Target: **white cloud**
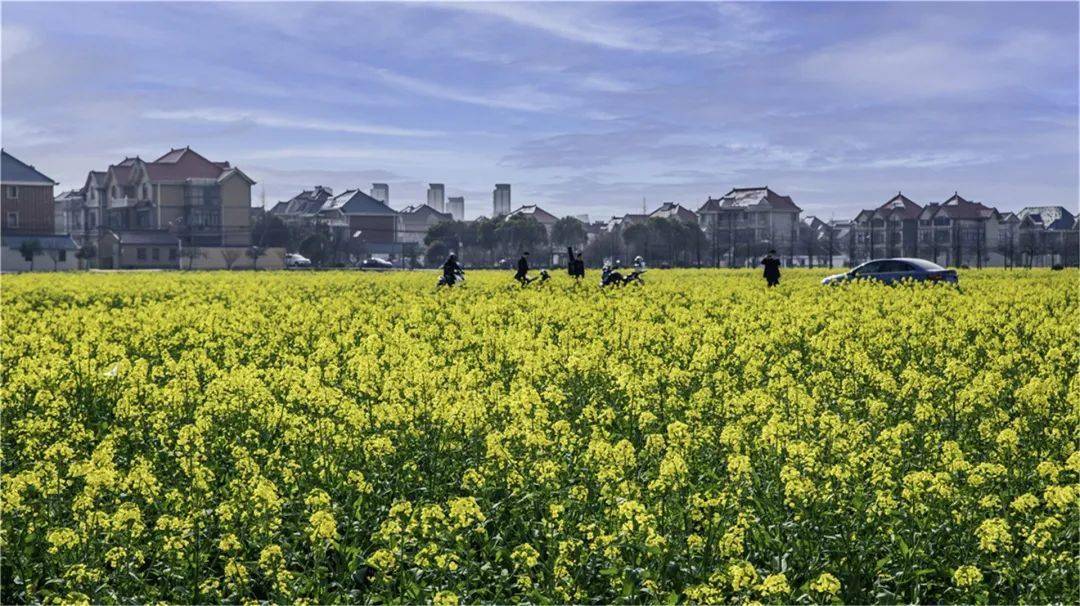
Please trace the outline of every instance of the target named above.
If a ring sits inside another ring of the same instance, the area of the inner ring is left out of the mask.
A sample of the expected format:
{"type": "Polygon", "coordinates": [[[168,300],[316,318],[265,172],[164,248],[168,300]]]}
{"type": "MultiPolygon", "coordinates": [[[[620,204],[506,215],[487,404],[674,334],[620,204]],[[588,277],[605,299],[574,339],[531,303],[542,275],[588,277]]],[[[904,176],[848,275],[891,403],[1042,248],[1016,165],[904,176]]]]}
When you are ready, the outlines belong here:
{"type": "Polygon", "coordinates": [[[1062,55],[1054,50],[1056,42],[1044,34],[1027,32],[1014,33],[1011,37],[981,44],[966,43],[958,37],[943,36],[937,31],[912,30],[837,44],[813,53],[799,65],[800,74],[807,79],[874,96],[896,100],[972,94],[1017,85],[1028,85],[1040,78],[1039,69],[1052,67],[1062,55]]]}
{"type": "Polygon", "coordinates": [[[37,40],[31,31],[27,28],[22,26],[5,24],[0,29],[0,56],[4,62],[36,46],[37,40]]]}
{"type": "Polygon", "coordinates": [[[272,128],[279,128],[400,137],[427,137],[440,136],[446,133],[438,131],[399,128],[395,127],[305,118],[294,118],[268,112],[222,108],[201,108],[189,110],[153,110],[143,113],[143,117],[151,119],[182,121],[196,121],[227,124],[251,124],[272,128]]]}
{"type": "Polygon", "coordinates": [[[538,30],[572,41],[621,50],[671,50],[660,43],[652,31],[643,28],[623,27],[612,22],[594,18],[586,18],[577,10],[565,10],[566,5],[561,6],[556,3],[548,3],[537,6],[518,3],[471,2],[453,6],[457,9],[499,18],[521,26],[538,30]]]}

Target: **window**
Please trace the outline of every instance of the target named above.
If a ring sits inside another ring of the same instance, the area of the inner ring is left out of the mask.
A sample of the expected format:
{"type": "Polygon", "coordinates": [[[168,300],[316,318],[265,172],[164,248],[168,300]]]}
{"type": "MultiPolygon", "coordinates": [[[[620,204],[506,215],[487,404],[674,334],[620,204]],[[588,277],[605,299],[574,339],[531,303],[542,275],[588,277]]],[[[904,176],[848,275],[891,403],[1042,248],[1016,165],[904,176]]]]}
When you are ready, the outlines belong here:
{"type": "Polygon", "coordinates": [[[18,186],[6,186],[6,195],[8,199],[16,199],[18,196],[18,186]]]}
{"type": "Polygon", "coordinates": [[[6,218],[6,222],[8,227],[13,228],[17,228],[19,225],[19,216],[17,211],[7,212],[6,218]]]}
{"type": "Polygon", "coordinates": [[[144,248],[137,248],[137,252],[136,250],[138,260],[146,260],[147,256],[146,249],[144,248]]]}
{"type": "Polygon", "coordinates": [[[951,224],[951,220],[947,217],[940,217],[933,220],[934,225],[939,226],[948,226],[951,224]]]}
{"type": "Polygon", "coordinates": [[[150,199],[150,188],[149,184],[144,184],[143,187],[143,199],[150,199]]]}
{"type": "Polygon", "coordinates": [[[111,195],[114,199],[118,197],[118,190],[117,186],[113,185],[111,188],[111,195]]]}
{"type": "Polygon", "coordinates": [[[151,256],[153,260],[159,260],[160,258],[160,249],[156,247],[151,249],[151,256]]]}
{"type": "Polygon", "coordinates": [[[861,276],[881,272],[882,262],[869,262],[855,269],[853,272],[856,276],[861,276]]]}
{"type": "Polygon", "coordinates": [[[66,262],[66,255],[67,251],[65,250],[60,250],[58,256],[58,262],[66,262]]]}
{"type": "Polygon", "coordinates": [[[907,272],[913,271],[912,269],[907,263],[899,261],[883,261],[877,271],[886,273],[907,272]]]}

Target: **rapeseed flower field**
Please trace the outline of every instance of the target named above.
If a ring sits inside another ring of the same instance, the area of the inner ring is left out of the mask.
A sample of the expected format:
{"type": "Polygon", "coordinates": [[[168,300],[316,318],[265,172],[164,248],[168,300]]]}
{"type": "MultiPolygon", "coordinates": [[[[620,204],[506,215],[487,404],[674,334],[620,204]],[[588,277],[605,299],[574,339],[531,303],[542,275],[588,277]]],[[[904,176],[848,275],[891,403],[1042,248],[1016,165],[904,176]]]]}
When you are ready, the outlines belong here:
{"type": "Polygon", "coordinates": [[[766,289],[758,271],[649,271],[645,286],[600,292],[593,273],[578,287],[564,275],[524,289],[511,284],[509,273],[472,272],[465,287],[435,291],[433,273],[245,273],[3,276],[2,289],[2,602],[81,602],[388,602],[1001,603],[1080,602],[1078,544],[1080,306],[1076,271],[965,271],[959,289],[940,286],[818,285],[824,271],[788,271],[778,289],[766,289]]]}

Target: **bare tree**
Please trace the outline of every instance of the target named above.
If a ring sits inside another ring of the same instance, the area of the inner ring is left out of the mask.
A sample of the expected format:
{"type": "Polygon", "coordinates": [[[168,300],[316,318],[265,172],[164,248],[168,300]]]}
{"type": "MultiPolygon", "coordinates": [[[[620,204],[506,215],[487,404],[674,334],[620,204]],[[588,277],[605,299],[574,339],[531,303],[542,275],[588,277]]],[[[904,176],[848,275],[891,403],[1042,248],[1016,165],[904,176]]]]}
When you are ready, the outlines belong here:
{"type": "Polygon", "coordinates": [[[222,249],[222,256],[226,264],[228,270],[231,270],[236,262],[242,255],[241,251],[231,248],[222,249]]]}
{"type": "Polygon", "coordinates": [[[259,258],[266,254],[266,249],[261,246],[250,246],[245,250],[245,255],[252,260],[252,266],[253,270],[257,270],[257,265],[259,258]]]}
{"type": "Polygon", "coordinates": [[[187,269],[191,271],[195,259],[204,256],[204,253],[196,246],[182,246],[179,252],[180,257],[187,260],[187,269]]]}

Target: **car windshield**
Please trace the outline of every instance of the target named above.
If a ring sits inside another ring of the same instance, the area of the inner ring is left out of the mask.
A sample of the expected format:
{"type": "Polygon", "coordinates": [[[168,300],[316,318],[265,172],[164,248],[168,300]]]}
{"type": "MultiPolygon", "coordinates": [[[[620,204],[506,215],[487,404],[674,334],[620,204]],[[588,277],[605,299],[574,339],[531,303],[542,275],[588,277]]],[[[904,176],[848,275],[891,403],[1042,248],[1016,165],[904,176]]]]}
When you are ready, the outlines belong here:
{"type": "Polygon", "coordinates": [[[919,269],[926,271],[942,271],[944,268],[932,262],[920,259],[905,259],[906,263],[913,265],[919,269]]]}

